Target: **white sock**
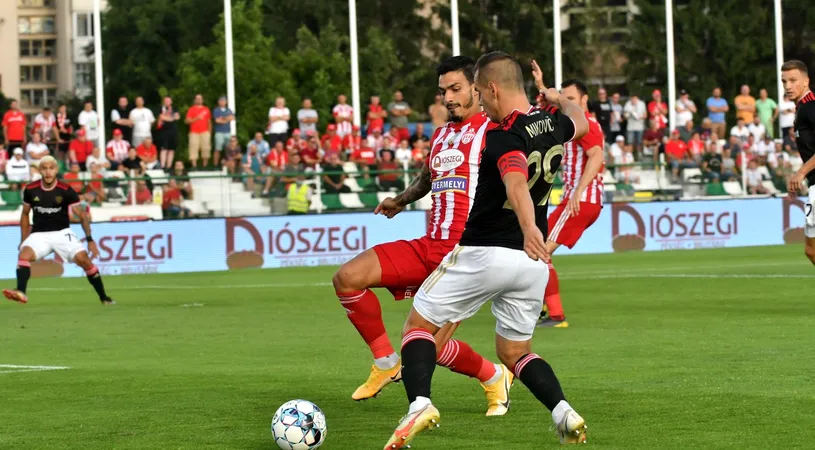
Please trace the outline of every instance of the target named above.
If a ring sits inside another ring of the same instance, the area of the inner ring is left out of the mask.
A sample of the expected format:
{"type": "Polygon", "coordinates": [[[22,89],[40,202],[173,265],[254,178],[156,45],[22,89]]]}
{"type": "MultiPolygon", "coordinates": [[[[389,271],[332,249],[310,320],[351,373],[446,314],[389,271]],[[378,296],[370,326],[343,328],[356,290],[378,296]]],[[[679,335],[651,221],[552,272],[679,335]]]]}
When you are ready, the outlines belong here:
{"type": "Polygon", "coordinates": [[[490,379],[483,383],[485,385],[491,385],[499,381],[503,378],[503,369],[500,365],[496,364],[494,364],[496,371],[496,372],[490,379]]]}
{"type": "Polygon", "coordinates": [[[552,417],[555,424],[556,425],[560,424],[563,420],[567,412],[574,409],[564,400],[561,400],[552,411],[552,417]]]}
{"type": "Polygon", "coordinates": [[[391,369],[395,367],[399,361],[399,356],[395,352],[387,356],[380,358],[376,358],[374,362],[377,368],[383,370],[387,370],[391,369]]]}
{"type": "Polygon", "coordinates": [[[429,398],[425,397],[418,396],[410,405],[408,414],[412,414],[424,408],[432,403],[429,398]]]}

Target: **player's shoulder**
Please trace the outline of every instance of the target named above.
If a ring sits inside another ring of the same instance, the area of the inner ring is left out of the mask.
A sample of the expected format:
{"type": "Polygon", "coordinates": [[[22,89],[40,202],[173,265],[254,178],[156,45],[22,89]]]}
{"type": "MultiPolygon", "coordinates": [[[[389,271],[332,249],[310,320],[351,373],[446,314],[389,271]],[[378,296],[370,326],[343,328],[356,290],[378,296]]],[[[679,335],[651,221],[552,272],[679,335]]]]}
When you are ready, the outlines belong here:
{"type": "Polygon", "coordinates": [[[73,188],[66,183],[62,181],[57,181],[55,189],[61,191],[66,192],[69,190],[73,190],[73,188]]]}
{"type": "Polygon", "coordinates": [[[37,180],[32,182],[25,185],[24,188],[27,191],[32,191],[36,190],[41,189],[42,185],[42,184],[41,180],[37,180]]]}

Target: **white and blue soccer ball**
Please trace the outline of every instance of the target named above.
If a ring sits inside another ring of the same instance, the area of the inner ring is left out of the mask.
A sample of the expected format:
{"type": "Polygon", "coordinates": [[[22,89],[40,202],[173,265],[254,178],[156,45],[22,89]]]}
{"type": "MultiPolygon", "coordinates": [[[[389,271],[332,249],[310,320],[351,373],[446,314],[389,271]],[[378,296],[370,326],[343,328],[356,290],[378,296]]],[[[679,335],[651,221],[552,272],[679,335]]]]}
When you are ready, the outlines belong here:
{"type": "Polygon", "coordinates": [[[325,415],[320,408],[311,402],[304,400],[299,399],[289,401],[280,406],[274,415],[271,426],[272,435],[281,450],[309,450],[318,448],[323,444],[327,431],[325,415]]]}

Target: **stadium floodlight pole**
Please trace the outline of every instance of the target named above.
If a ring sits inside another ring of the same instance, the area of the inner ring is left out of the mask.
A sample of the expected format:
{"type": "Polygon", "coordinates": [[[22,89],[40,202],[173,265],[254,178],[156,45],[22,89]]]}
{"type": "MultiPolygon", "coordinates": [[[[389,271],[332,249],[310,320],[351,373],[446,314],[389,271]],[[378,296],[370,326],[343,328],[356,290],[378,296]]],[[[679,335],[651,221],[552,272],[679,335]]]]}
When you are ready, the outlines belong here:
{"type": "Polygon", "coordinates": [[[450,0],[451,16],[451,24],[452,44],[452,48],[453,56],[458,56],[461,54],[460,45],[459,17],[458,0],[450,0]]]}
{"type": "Polygon", "coordinates": [[[95,78],[96,100],[96,109],[98,117],[98,148],[104,152],[105,146],[105,124],[104,113],[105,109],[104,102],[104,89],[102,49],[101,40],[101,9],[100,0],[94,0],[93,5],[94,52],[95,78]]]}
{"type": "MultiPolygon", "coordinates": [[[[776,56],[777,85],[778,99],[777,101],[779,106],[784,99],[785,95],[781,78],[780,69],[784,62],[783,36],[782,33],[782,15],[781,0],[774,0],[775,18],[775,34],[776,56]]],[[[778,125],[779,135],[781,130],[780,121],[781,115],[780,113],[778,118],[779,122],[778,125]]]]}
{"type": "Polygon", "coordinates": [[[554,62],[555,72],[554,87],[559,90],[563,81],[562,56],[561,29],[561,4],[560,0],[553,0],[553,24],[554,46],[554,62]]]}
{"type": "Polygon", "coordinates": [[[668,79],[668,98],[665,103],[669,105],[669,129],[673,131],[676,127],[676,111],[674,103],[677,100],[676,89],[675,59],[674,42],[673,4],[673,0],[666,0],[665,10],[666,22],[667,59],[668,79]]]}
{"type": "Polygon", "coordinates": [[[352,97],[353,117],[353,123],[357,126],[361,126],[361,107],[359,73],[358,44],[357,29],[356,4],[356,0],[349,0],[349,26],[350,42],[351,64],[352,97]]]}
{"type": "Polygon", "coordinates": [[[236,126],[237,117],[235,101],[235,85],[234,70],[232,20],[232,13],[231,0],[224,0],[225,43],[227,92],[228,108],[232,111],[236,118],[230,124],[230,130],[232,135],[236,135],[236,126]]]}

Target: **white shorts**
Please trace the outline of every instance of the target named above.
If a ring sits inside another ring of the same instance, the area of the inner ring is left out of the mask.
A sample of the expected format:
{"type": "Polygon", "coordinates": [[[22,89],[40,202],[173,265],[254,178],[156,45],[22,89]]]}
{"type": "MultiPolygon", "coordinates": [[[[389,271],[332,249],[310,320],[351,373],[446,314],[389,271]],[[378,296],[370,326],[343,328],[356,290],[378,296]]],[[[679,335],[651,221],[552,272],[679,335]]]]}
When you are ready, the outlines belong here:
{"type": "Polygon", "coordinates": [[[525,341],[531,339],[540,313],[549,276],[548,266],[544,262],[531,260],[524,251],[498,247],[457,246],[444,259],[437,269],[426,279],[415,296],[413,306],[420,315],[435,325],[441,327],[448,323],[460,322],[476,314],[482,305],[492,300],[492,312],[496,319],[496,333],[511,341],[525,341]]]}
{"type": "Polygon", "coordinates": [[[815,186],[810,186],[808,190],[808,200],[804,206],[804,211],[806,215],[805,222],[805,236],[810,239],[815,238],[815,186]]]}
{"type": "Polygon", "coordinates": [[[74,257],[79,253],[86,250],[80,240],[69,227],[60,231],[44,232],[35,232],[30,234],[26,240],[22,243],[21,248],[29,247],[34,251],[36,260],[41,260],[53,252],[57,253],[65,262],[73,262],[74,257]]]}

